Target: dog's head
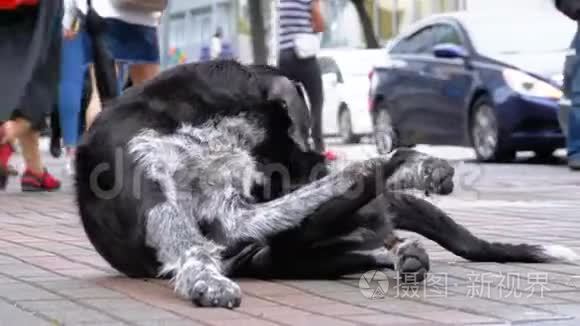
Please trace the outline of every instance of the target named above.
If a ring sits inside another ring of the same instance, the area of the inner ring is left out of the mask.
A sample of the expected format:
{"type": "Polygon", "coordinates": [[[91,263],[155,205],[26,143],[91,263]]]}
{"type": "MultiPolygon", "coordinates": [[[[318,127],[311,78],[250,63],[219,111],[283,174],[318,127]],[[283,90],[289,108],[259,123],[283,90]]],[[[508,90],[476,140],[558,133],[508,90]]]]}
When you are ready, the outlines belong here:
{"type": "Polygon", "coordinates": [[[310,127],[311,123],[309,98],[302,84],[286,77],[274,67],[261,65],[249,66],[257,75],[265,97],[267,101],[276,101],[281,103],[290,122],[290,126],[287,131],[290,142],[279,139],[275,141],[279,148],[274,149],[284,151],[280,156],[288,169],[288,176],[284,177],[276,174],[270,174],[270,190],[273,198],[300,187],[316,179],[326,175],[327,171],[324,156],[313,151],[309,143],[310,127]]]}
{"type": "Polygon", "coordinates": [[[310,119],[310,103],[306,92],[302,84],[299,82],[291,80],[283,75],[280,71],[273,67],[265,65],[252,65],[251,68],[258,76],[259,83],[267,100],[279,100],[283,102],[291,121],[291,125],[289,131],[290,136],[303,151],[310,151],[310,146],[308,142],[311,122],[310,119]]]}

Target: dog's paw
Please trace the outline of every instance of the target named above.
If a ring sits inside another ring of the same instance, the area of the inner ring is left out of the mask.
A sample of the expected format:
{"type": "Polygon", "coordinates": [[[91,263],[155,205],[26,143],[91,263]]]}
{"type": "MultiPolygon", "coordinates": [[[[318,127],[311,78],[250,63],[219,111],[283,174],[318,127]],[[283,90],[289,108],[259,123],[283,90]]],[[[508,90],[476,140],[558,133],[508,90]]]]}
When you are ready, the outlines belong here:
{"type": "Polygon", "coordinates": [[[191,295],[191,298],[194,304],[203,307],[217,307],[233,309],[239,307],[241,303],[241,289],[237,284],[224,276],[207,273],[203,275],[194,283],[191,295]]]}
{"type": "Polygon", "coordinates": [[[454,187],[453,178],[455,173],[454,169],[446,160],[435,158],[430,158],[421,162],[421,172],[424,182],[424,190],[427,195],[431,193],[446,195],[452,193],[454,187]]]}
{"type": "Polygon", "coordinates": [[[396,258],[395,268],[398,273],[403,283],[409,283],[422,282],[425,278],[430,269],[429,256],[424,248],[418,240],[407,239],[399,244],[395,252],[396,258]]]}

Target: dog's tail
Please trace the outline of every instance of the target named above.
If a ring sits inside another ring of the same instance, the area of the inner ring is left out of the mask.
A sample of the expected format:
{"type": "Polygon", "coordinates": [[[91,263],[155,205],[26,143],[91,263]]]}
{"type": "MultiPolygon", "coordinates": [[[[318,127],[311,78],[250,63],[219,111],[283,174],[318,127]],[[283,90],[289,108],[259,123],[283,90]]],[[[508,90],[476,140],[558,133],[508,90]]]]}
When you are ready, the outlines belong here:
{"type": "Polygon", "coordinates": [[[437,243],[454,254],[471,261],[482,262],[496,262],[547,263],[554,262],[575,263],[580,262],[580,257],[572,250],[564,246],[556,245],[511,244],[486,241],[477,237],[464,227],[456,223],[453,219],[440,209],[425,200],[403,193],[385,193],[387,205],[391,206],[390,211],[394,213],[394,228],[415,232],[437,243]]]}

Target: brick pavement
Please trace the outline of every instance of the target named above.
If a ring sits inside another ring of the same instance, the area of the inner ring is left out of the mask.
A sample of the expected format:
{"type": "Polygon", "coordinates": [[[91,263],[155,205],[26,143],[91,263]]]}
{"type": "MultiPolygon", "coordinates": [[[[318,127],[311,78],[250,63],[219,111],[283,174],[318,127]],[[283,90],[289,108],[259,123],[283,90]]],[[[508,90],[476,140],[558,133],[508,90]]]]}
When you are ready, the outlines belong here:
{"type": "MultiPolygon", "coordinates": [[[[70,179],[62,192],[49,194],[21,194],[13,181],[7,193],[0,193],[0,325],[320,325],[397,325],[472,324],[499,325],[525,323],[543,325],[580,325],[580,266],[562,265],[468,263],[424,239],[432,257],[432,273],[423,285],[415,287],[399,287],[392,271],[385,271],[388,284],[371,282],[370,289],[384,289],[383,294],[374,291],[374,299],[366,298],[370,292],[360,290],[360,274],[333,281],[271,281],[239,280],[244,294],[242,306],[234,311],[196,308],[175,296],[164,280],[130,280],[116,273],[93,251],[80,226],[71,195],[70,179]]],[[[451,197],[433,199],[442,207],[477,234],[491,240],[527,241],[568,245],[580,252],[580,224],[577,200],[580,195],[580,174],[572,174],[562,166],[522,165],[488,165],[481,167],[468,163],[465,174],[458,173],[458,191],[451,197]],[[463,180],[473,178],[474,170],[478,175],[476,182],[463,180]]],[[[62,163],[48,159],[50,168],[60,174],[62,163]]]]}

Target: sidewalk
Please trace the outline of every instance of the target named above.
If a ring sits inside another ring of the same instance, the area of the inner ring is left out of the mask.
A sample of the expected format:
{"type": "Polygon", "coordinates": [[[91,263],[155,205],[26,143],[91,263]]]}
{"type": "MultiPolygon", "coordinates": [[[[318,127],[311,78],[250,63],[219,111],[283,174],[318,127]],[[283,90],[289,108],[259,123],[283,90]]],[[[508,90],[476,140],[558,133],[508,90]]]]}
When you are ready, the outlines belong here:
{"type": "MultiPolygon", "coordinates": [[[[0,325],[287,325],[426,325],[447,323],[503,325],[513,323],[527,323],[537,325],[580,325],[580,266],[564,265],[468,263],[424,239],[432,258],[432,273],[423,286],[408,288],[397,286],[393,271],[386,271],[388,282],[377,282],[377,274],[354,275],[338,281],[298,281],[270,282],[240,279],[243,295],[242,305],[238,310],[200,309],[177,297],[164,281],[127,279],[115,272],[95,252],[85,236],[76,213],[69,180],[61,192],[49,194],[21,194],[14,179],[7,193],[0,193],[0,325]]],[[[579,174],[572,177],[566,168],[490,165],[478,182],[477,201],[460,193],[448,198],[437,198],[437,203],[473,232],[487,239],[499,241],[549,243],[566,245],[580,252],[579,174]]],[[[62,171],[62,162],[48,159],[50,168],[58,174],[62,171]]]]}

